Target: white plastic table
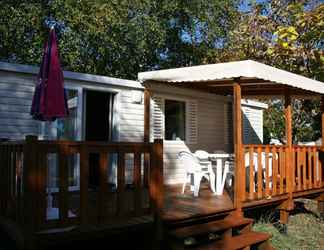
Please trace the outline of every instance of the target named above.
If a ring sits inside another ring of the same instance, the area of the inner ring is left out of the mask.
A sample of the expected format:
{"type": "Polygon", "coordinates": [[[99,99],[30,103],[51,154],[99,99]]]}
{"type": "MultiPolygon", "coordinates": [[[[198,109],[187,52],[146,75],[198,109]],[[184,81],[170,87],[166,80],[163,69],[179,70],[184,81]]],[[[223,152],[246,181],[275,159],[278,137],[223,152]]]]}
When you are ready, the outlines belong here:
{"type": "Polygon", "coordinates": [[[226,177],[229,171],[229,165],[227,165],[225,164],[223,173],[223,164],[224,160],[228,158],[233,157],[233,154],[229,153],[213,153],[208,155],[211,161],[216,161],[216,195],[222,195],[223,193],[226,177]]]}

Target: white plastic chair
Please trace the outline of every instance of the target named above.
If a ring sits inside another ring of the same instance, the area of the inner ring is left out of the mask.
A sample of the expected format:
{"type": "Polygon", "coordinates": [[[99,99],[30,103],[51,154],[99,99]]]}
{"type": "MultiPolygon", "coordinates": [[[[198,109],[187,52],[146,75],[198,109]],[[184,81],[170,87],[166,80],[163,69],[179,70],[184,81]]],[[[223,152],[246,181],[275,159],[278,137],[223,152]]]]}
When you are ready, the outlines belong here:
{"type": "Polygon", "coordinates": [[[183,163],[186,173],[184,174],[186,174],[182,189],[182,194],[184,194],[185,188],[185,187],[188,182],[191,183],[191,178],[193,178],[194,190],[194,196],[197,197],[199,192],[200,184],[201,181],[203,177],[204,177],[209,180],[210,184],[210,187],[213,193],[215,193],[215,173],[213,172],[211,162],[210,163],[202,161],[202,164],[200,161],[197,156],[189,152],[181,151],[178,155],[178,159],[183,163]]]}
{"type": "Polygon", "coordinates": [[[200,163],[206,165],[211,165],[212,163],[209,159],[209,153],[203,150],[198,150],[196,151],[195,151],[194,155],[198,158],[200,163]]]}
{"type": "MultiPolygon", "coordinates": [[[[221,161],[222,163],[221,167],[220,165],[221,170],[217,168],[217,162],[216,167],[217,169],[215,177],[216,178],[215,183],[216,181],[216,194],[220,195],[224,193],[223,192],[225,184],[229,170],[229,163],[226,159],[225,161],[221,161]],[[223,163],[225,163],[224,167],[223,164],[223,163]]],[[[210,159],[210,154],[206,151],[202,150],[198,150],[196,151],[195,151],[194,155],[198,157],[200,164],[207,166],[211,168],[212,168],[212,162],[210,159]]]]}

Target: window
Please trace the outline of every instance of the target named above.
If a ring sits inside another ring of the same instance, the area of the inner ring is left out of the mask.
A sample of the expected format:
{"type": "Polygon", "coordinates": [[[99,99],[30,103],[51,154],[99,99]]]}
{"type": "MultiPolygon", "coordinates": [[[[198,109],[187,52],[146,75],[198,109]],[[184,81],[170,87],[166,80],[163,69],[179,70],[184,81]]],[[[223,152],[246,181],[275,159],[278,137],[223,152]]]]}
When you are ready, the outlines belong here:
{"type": "Polygon", "coordinates": [[[169,100],[165,100],[165,108],[164,106],[165,112],[165,139],[168,140],[185,140],[186,122],[186,103],[182,101],[169,100]]]}
{"type": "Polygon", "coordinates": [[[172,100],[159,95],[153,95],[151,102],[152,107],[151,124],[151,136],[152,140],[156,139],[175,140],[180,140],[188,144],[197,144],[198,136],[198,105],[197,100],[191,99],[181,99],[175,100],[171,96],[172,100]]]}

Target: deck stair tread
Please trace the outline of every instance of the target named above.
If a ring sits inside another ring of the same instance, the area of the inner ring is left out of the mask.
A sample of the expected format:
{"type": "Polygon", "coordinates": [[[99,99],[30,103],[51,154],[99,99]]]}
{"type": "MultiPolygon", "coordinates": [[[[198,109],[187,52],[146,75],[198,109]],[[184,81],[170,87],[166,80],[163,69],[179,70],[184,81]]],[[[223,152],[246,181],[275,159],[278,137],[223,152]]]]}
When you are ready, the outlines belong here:
{"type": "Polygon", "coordinates": [[[169,236],[173,237],[178,239],[185,238],[208,233],[212,233],[219,232],[232,228],[234,228],[250,224],[254,221],[253,220],[248,218],[239,218],[232,216],[231,216],[224,219],[217,221],[188,226],[175,229],[169,231],[169,236]]]}
{"type": "MultiPolygon", "coordinates": [[[[270,235],[266,233],[250,231],[240,235],[234,236],[229,240],[220,240],[210,243],[209,244],[193,248],[196,250],[212,250],[216,249],[223,250],[232,250],[243,249],[243,248],[255,245],[260,244],[266,241],[270,238],[270,235]]],[[[268,250],[269,249],[274,249],[269,245],[268,250]]]]}

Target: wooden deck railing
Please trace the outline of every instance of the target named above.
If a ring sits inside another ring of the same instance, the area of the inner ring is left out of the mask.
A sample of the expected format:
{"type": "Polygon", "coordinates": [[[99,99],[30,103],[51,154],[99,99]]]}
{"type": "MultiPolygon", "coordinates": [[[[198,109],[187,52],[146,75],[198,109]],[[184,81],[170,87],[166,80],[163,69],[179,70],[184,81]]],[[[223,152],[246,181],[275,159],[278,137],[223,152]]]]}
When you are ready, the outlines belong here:
{"type": "Polygon", "coordinates": [[[0,199],[1,213],[4,213],[8,200],[20,200],[19,211],[23,212],[22,218],[17,219],[29,230],[34,231],[47,228],[75,225],[83,226],[108,224],[140,216],[151,215],[159,212],[162,207],[163,199],[163,145],[161,140],[157,140],[153,143],[139,143],[117,142],[112,143],[90,142],[56,141],[40,141],[33,137],[28,137],[23,144],[0,143],[1,174],[0,179],[2,187],[0,199]],[[55,164],[58,169],[57,190],[53,195],[53,205],[58,212],[59,217],[50,221],[47,214],[47,198],[50,155],[55,155],[57,160],[55,164]],[[79,156],[79,188],[73,191],[69,190],[69,156],[79,156]],[[89,188],[89,158],[89,154],[97,154],[99,159],[99,186],[95,188],[89,188]],[[117,188],[109,188],[108,181],[108,168],[113,165],[108,162],[113,158],[117,163],[117,188]],[[132,184],[126,183],[126,167],[132,169],[132,184]],[[125,161],[131,155],[132,161],[125,161]],[[23,174],[20,174],[21,165],[23,174]],[[21,185],[21,175],[23,180],[21,185]]]}
{"type": "Polygon", "coordinates": [[[241,201],[250,201],[264,199],[270,199],[274,197],[292,192],[297,192],[312,189],[324,187],[323,178],[322,151],[324,152],[322,147],[316,146],[294,146],[290,149],[288,146],[268,145],[244,145],[243,149],[242,176],[246,177],[243,181],[245,187],[245,192],[242,192],[241,201]],[[289,178],[292,178],[292,186],[289,185],[289,178]],[[290,151],[291,153],[290,158],[288,158],[290,151]]]}
{"type": "Polygon", "coordinates": [[[323,160],[322,151],[324,154],[323,148],[318,146],[294,146],[292,150],[293,182],[293,191],[295,192],[307,190],[315,188],[319,188],[323,187],[323,160]]]}
{"type": "Polygon", "coordinates": [[[9,217],[17,221],[20,217],[19,215],[21,211],[20,208],[20,204],[22,193],[22,172],[23,150],[23,142],[8,142],[4,144],[0,144],[0,207],[0,216],[9,217]]]}

